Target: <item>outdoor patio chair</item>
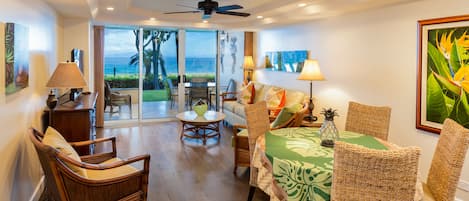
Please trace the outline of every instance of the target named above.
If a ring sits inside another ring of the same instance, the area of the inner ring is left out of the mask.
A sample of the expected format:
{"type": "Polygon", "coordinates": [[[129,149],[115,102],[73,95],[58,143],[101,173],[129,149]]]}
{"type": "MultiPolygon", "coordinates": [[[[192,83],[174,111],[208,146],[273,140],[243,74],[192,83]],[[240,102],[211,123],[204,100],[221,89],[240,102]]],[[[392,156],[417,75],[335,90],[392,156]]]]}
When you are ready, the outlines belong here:
{"type": "Polygon", "coordinates": [[[200,99],[206,100],[206,102],[210,109],[211,103],[211,101],[208,89],[208,83],[206,79],[200,78],[193,78],[191,81],[190,89],[189,94],[189,104],[192,110],[193,101],[196,100],[196,101],[200,99]]]}
{"type": "Polygon", "coordinates": [[[121,94],[118,92],[113,92],[110,86],[109,82],[105,81],[105,105],[104,110],[106,110],[107,106],[110,106],[110,111],[111,115],[114,111],[113,110],[114,105],[119,107],[119,113],[121,110],[121,106],[126,104],[129,108],[130,118],[132,117],[132,106],[131,95],[127,94],[121,94]]]}

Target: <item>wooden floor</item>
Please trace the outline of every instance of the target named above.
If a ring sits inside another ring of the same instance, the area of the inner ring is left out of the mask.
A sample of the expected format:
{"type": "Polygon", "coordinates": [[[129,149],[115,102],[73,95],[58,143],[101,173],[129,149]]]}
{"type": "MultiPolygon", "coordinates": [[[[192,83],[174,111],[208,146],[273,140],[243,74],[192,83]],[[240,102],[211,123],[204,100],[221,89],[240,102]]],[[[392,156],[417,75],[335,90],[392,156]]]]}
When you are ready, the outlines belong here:
{"type": "MultiPolygon", "coordinates": [[[[238,168],[237,176],[233,174],[233,151],[231,145],[231,139],[232,133],[231,128],[226,128],[222,125],[222,136],[219,142],[217,138],[209,139],[204,147],[201,140],[191,139],[185,139],[181,142],[179,138],[180,127],[180,123],[175,121],[170,122],[156,123],[146,123],[142,125],[119,127],[97,129],[97,137],[103,137],[116,136],[117,140],[117,151],[119,158],[125,158],[148,152],[151,156],[150,169],[149,190],[148,200],[153,201],[246,201],[249,188],[249,171],[245,168],[238,168]]],[[[270,198],[260,190],[256,190],[255,196],[253,200],[262,201],[266,201],[270,198]]]]}

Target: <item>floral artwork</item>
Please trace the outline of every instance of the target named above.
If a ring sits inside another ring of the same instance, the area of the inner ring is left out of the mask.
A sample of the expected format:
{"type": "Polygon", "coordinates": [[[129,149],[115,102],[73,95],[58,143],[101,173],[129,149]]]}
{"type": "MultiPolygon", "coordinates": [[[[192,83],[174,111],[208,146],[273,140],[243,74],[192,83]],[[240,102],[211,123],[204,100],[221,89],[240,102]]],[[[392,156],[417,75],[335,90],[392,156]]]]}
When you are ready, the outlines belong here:
{"type": "Polygon", "coordinates": [[[417,128],[432,132],[439,133],[443,122],[446,118],[450,118],[456,121],[465,127],[469,129],[469,20],[469,16],[460,16],[455,17],[427,20],[419,21],[420,32],[419,67],[418,97],[417,104],[417,128]]]}
{"type": "Polygon", "coordinates": [[[27,87],[29,82],[29,54],[28,29],[25,27],[15,23],[6,23],[5,26],[5,88],[6,87],[5,91],[6,95],[10,95],[22,89],[27,87]]]}

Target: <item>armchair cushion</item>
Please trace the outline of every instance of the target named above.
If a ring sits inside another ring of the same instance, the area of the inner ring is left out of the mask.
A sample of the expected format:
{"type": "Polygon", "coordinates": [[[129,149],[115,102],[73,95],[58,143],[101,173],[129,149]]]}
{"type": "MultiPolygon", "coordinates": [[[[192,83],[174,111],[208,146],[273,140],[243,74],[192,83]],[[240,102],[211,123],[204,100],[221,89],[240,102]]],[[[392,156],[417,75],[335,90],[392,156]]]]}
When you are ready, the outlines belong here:
{"type": "Polygon", "coordinates": [[[287,106],[281,109],[280,113],[278,115],[272,123],[270,128],[274,128],[283,124],[292,118],[294,114],[302,109],[302,105],[298,103],[296,103],[289,106],[287,106]]]}
{"type": "MultiPolygon", "coordinates": [[[[82,162],[79,155],[78,154],[75,150],[63,137],[57,130],[51,127],[48,127],[45,134],[43,139],[43,143],[52,147],[67,155],[69,157],[77,161],[82,162]]],[[[71,164],[70,164],[66,162],[64,163],[73,171],[82,176],[86,178],[87,177],[87,173],[84,169],[71,164]]]]}
{"type": "MultiPolygon", "coordinates": [[[[88,169],[86,170],[88,177],[88,179],[95,180],[99,180],[110,179],[122,176],[125,176],[139,171],[131,165],[125,165],[123,166],[122,166],[110,169],[102,170],[94,170],[88,169]]],[[[100,163],[100,165],[104,165],[113,163],[114,162],[121,161],[121,159],[117,158],[113,158],[100,163]]]]}

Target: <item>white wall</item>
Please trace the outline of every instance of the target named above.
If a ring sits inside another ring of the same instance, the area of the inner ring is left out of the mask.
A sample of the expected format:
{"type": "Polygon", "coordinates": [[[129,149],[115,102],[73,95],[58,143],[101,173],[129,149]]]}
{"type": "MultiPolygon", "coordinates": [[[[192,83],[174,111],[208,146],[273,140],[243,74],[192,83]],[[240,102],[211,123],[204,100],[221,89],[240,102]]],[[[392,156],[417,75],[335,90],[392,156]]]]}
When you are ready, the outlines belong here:
{"type": "Polygon", "coordinates": [[[91,38],[92,28],[89,19],[73,18],[68,18],[63,20],[63,31],[64,35],[63,44],[63,57],[60,61],[64,62],[71,59],[71,49],[76,48],[83,50],[84,54],[83,60],[84,64],[84,77],[88,85],[89,86],[83,90],[88,90],[93,89],[93,84],[94,76],[92,76],[93,72],[90,72],[90,68],[93,64],[91,63],[92,59],[91,49],[91,38]]]}
{"type": "Polygon", "coordinates": [[[26,134],[27,129],[32,126],[41,129],[41,125],[40,116],[44,107],[47,93],[47,89],[45,85],[51,73],[57,64],[57,60],[62,57],[61,45],[59,41],[62,40],[61,32],[62,32],[60,21],[54,11],[40,0],[0,0],[0,22],[12,22],[24,25],[29,28],[29,39],[30,67],[29,87],[13,95],[6,97],[6,101],[0,102],[0,131],[1,135],[0,146],[0,153],[1,157],[0,168],[0,200],[29,200],[42,175],[42,172],[33,146],[26,134]]]}
{"type": "MultiPolygon", "coordinates": [[[[322,71],[327,80],[313,83],[313,94],[316,106],[314,113],[318,115],[322,108],[331,107],[338,109],[340,116],[335,120],[340,130],[344,128],[348,101],[352,100],[373,105],[386,105],[392,107],[391,124],[389,141],[405,146],[414,145],[422,147],[422,154],[420,162],[422,177],[426,178],[436,144],[438,139],[437,135],[415,129],[417,50],[417,20],[458,15],[468,14],[469,0],[427,0],[343,16],[291,26],[260,31],[257,38],[258,52],[258,61],[262,61],[265,51],[282,50],[310,50],[312,58],[318,59],[322,71]]],[[[255,79],[261,82],[301,90],[309,94],[309,82],[296,80],[298,74],[256,70],[255,79]]],[[[461,179],[469,181],[469,155],[464,166],[461,179]]],[[[469,201],[469,193],[458,190],[457,197],[469,201]]]]}

